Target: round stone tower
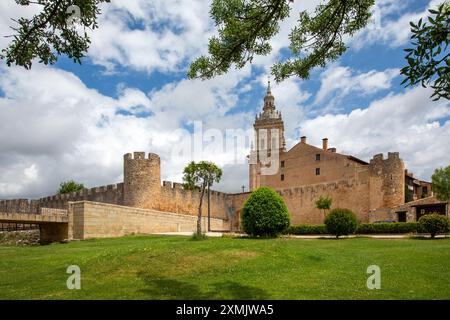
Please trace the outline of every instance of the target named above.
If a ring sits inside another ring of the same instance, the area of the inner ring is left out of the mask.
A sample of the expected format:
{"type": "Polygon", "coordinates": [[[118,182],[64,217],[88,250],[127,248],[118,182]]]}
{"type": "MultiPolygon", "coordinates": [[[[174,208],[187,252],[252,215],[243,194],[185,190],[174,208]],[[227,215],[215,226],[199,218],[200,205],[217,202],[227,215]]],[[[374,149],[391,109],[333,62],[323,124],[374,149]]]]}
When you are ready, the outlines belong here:
{"type": "Polygon", "coordinates": [[[392,207],[400,205],[404,203],[405,199],[405,167],[403,162],[400,158],[398,152],[392,152],[388,153],[388,158],[385,162],[384,194],[385,204],[386,207],[392,207]]]}
{"type": "Polygon", "coordinates": [[[160,158],[157,154],[151,153],[148,154],[148,158],[145,157],[145,152],[134,152],[132,156],[131,152],[124,155],[124,205],[128,206],[151,209],[157,209],[160,193],[161,186],[160,177],[160,158]]]}

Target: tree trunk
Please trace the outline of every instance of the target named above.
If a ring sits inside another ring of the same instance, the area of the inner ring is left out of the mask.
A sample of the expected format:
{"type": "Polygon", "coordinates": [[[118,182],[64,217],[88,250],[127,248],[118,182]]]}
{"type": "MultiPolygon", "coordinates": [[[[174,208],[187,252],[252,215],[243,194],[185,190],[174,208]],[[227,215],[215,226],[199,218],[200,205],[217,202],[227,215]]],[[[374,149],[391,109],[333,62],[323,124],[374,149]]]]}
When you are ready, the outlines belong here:
{"type": "Polygon", "coordinates": [[[201,228],[202,210],[202,206],[204,193],[205,189],[204,185],[202,185],[200,199],[199,207],[198,208],[198,212],[197,229],[197,235],[199,235],[200,236],[202,232],[201,233],[201,228]]]}

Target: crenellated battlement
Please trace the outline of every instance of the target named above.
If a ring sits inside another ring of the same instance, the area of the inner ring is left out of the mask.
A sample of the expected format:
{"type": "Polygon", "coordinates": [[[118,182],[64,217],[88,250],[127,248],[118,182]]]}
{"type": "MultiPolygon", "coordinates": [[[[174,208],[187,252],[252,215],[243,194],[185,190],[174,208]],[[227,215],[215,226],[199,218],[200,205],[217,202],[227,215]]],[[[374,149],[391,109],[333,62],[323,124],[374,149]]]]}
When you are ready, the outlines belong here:
{"type": "Polygon", "coordinates": [[[124,160],[153,160],[160,159],[159,155],[154,153],[148,153],[147,158],[146,157],[146,153],[144,152],[134,152],[132,153],[128,153],[124,154],[124,160]]]}
{"type": "Polygon", "coordinates": [[[399,152],[388,152],[388,156],[387,159],[384,159],[384,155],[382,153],[372,156],[374,157],[370,160],[370,164],[380,164],[385,163],[396,162],[401,161],[400,157],[399,152]]]}

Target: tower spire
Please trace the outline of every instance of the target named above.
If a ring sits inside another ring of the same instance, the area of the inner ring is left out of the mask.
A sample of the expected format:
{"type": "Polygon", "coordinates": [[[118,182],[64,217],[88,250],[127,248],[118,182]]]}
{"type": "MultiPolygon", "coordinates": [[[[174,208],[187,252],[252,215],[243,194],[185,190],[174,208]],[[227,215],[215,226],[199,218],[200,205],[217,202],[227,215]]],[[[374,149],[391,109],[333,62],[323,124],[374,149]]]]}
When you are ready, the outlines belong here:
{"type": "Polygon", "coordinates": [[[269,79],[268,81],[267,94],[271,94],[271,83],[269,79]]]}

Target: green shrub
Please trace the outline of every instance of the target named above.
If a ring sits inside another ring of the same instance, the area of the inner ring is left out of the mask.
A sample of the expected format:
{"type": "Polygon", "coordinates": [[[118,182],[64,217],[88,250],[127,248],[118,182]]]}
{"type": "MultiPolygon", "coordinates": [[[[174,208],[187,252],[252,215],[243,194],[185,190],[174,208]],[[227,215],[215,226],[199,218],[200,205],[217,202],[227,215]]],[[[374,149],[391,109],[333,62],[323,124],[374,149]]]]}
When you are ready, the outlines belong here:
{"type": "Polygon", "coordinates": [[[427,214],[423,216],[419,219],[419,224],[420,230],[431,234],[431,238],[434,238],[436,234],[441,233],[445,233],[449,231],[449,220],[446,216],[440,215],[436,213],[431,213],[433,214],[427,214]]]}
{"type": "Polygon", "coordinates": [[[243,230],[247,233],[254,236],[275,236],[281,233],[289,227],[290,223],[290,217],[286,206],[283,199],[272,189],[265,187],[261,187],[254,191],[247,200],[244,205],[242,212],[242,222],[243,230]]]}
{"type": "Polygon", "coordinates": [[[336,208],[331,211],[327,216],[325,220],[325,224],[328,232],[334,235],[338,238],[339,236],[344,235],[353,234],[357,227],[357,222],[355,214],[349,209],[344,209],[336,208]]]}
{"type": "Polygon", "coordinates": [[[418,222],[395,222],[393,223],[367,223],[358,225],[358,226],[355,232],[357,234],[397,234],[416,233],[418,230],[418,222]]]}
{"type": "Polygon", "coordinates": [[[285,232],[286,234],[297,235],[312,235],[323,234],[327,234],[326,226],[324,225],[314,225],[302,224],[300,225],[290,226],[285,232]]]}

